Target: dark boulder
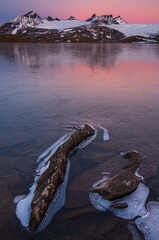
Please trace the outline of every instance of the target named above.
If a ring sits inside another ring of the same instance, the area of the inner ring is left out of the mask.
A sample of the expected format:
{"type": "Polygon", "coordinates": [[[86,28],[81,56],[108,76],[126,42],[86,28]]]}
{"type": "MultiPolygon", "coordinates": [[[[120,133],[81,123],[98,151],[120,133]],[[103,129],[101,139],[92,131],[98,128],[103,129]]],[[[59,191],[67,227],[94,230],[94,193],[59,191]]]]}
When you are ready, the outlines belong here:
{"type": "Polygon", "coordinates": [[[90,190],[93,192],[95,192],[102,196],[104,199],[112,201],[126,196],[130,194],[136,190],[139,184],[142,180],[142,178],[135,175],[136,170],[140,167],[141,163],[141,159],[139,154],[135,151],[128,151],[123,157],[127,158],[129,161],[129,163],[124,167],[126,168],[122,169],[120,173],[109,179],[101,183],[92,189],[90,190]]]}

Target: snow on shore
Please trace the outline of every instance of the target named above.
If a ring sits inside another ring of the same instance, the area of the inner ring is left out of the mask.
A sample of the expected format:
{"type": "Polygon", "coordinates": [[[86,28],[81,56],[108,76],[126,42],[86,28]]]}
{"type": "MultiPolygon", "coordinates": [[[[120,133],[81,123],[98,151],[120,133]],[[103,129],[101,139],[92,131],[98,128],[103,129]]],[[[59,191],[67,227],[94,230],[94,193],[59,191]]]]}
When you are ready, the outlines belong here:
{"type": "Polygon", "coordinates": [[[123,33],[124,33],[125,36],[128,37],[136,35],[147,37],[148,37],[152,34],[156,34],[157,32],[159,35],[159,23],[147,23],[145,24],[129,24],[115,25],[115,24],[108,26],[108,27],[119,31],[123,33]]]}

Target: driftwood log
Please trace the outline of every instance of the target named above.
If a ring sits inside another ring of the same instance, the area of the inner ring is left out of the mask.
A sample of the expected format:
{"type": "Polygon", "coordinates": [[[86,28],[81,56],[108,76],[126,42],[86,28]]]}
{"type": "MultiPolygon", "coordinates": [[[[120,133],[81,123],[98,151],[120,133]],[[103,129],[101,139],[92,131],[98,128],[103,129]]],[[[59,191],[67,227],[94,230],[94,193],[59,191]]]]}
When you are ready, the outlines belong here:
{"type": "MultiPolygon", "coordinates": [[[[105,199],[111,201],[124,197],[130,194],[136,190],[139,184],[142,180],[142,178],[137,176],[136,177],[135,171],[139,168],[141,164],[141,160],[140,155],[136,152],[138,151],[131,151],[127,152],[123,157],[127,158],[130,162],[124,167],[120,173],[111,178],[110,178],[99,184],[90,191],[95,192],[97,193],[105,199]]],[[[121,206],[126,208],[126,205],[121,206]]],[[[114,206],[117,207],[119,206],[114,206]]]]}
{"type": "Polygon", "coordinates": [[[94,135],[95,134],[95,130],[90,127],[91,126],[85,125],[76,130],[65,143],[61,145],[51,157],[48,161],[50,162],[49,166],[45,171],[39,178],[37,181],[37,185],[31,205],[31,212],[30,216],[29,225],[28,226],[31,231],[36,231],[38,228],[43,219],[44,218],[48,208],[53,199],[56,192],[59,186],[64,180],[65,173],[67,161],[67,157],[69,153],[83,141],[87,139],[89,137],[94,135]]]}

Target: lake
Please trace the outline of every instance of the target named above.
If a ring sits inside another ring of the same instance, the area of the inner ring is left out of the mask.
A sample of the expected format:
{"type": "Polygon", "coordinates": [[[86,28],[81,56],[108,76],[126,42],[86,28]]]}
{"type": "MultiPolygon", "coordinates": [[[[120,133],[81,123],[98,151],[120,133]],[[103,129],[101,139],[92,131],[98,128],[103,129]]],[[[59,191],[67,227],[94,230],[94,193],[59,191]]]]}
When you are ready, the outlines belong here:
{"type": "Polygon", "coordinates": [[[11,240],[24,239],[42,240],[87,239],[113,239],[117,240],[144,239],[143,233],[138,229],[133,220],[127,220],[117,217],[108,211],[104,213],[97,210],[92,206],[89,197],[89,191],[94,183],[101,179],[103,175],[112,176],[118,173],[127,161],[121,157],[121,153],[134,149],[140,153],[143,163],[138,173],[144,177],[144,184],[149,188],[150,192],[146,202],[159,200],[159,133],[158,129],[159,123],[159,44],[142,44],[137,43],[131,44],[84,44],[78,44],[66,43],[64,44],[0,44],[0,172],[0,233],[1,239],[11,240]],[[16,207],[13,199],[18,195],[27,194],[34,180],[38,156],[62,136],[70,132],[70,128],[86,123],[96,125],[98,134],[95,140],[86,147],[74,153],[70,160],[71,163],[64,207],[55,215],[49,225],[41,232],[37,234],[30,233],[22,226],[15,213],[16,207]],[[110,138],[107,142],[102,140],[103,131],[98,126],[107,128],[110,138]]]}

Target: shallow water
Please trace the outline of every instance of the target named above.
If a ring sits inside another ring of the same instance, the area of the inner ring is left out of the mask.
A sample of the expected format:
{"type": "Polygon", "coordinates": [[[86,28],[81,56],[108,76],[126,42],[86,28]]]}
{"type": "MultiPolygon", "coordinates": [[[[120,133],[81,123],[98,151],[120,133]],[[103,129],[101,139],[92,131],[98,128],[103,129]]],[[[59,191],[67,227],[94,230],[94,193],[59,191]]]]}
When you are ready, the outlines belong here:
{"type": "Polygon", "coordinates": [[[138,150],[142,157],[144,163],[138,173],[144,177],[144,184],[149,187],[150,193],[147,201],[156,201],[159,196],[159,176],[159,133],[158,129],[159,123],[159,45],[137,44],[66,44],[0,44],[0,167],[0,235],[2,239],[10,239],[14,240],[21,239],[45,239],[49,240],[62,239],[133,239],[133,233],[144,240],[144,236],[134,224],[132,228],[128,220],[119,218],[109,212],[103,213],[93,208],[89,198],[89,190],[93,184],[102,178],[104,172],[109,172],[109,177],[115,174],[126,164],[126,160],[122,159],[119,153],[134,149],[138,150]],[[109,141],[103,141],[103,130],[99,129],[97,137],[92,143],[75,153],[72,157],[64,207],[54,216],[50,224],[41,233],[35,234],[29,233],[21,225],[15,214],[16,205],[13,200],[18,195],[27,194],[34,180],[38,164],[36,160],[47,148],[64,135],[70,132],[69,128],[84,123],[89,123],[107,128],[109,135],[109,141]]]}

